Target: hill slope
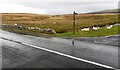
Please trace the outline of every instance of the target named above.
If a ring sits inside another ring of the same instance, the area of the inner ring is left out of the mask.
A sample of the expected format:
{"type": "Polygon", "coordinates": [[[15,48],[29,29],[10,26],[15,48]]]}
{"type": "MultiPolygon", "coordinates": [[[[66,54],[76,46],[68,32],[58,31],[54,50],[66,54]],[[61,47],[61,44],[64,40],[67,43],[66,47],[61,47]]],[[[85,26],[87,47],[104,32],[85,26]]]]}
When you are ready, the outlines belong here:
{"type": "MultiPolygon", "coordinates": [[[[17,24],[18,26],[31,27],[46,28],[50,28],[56,31],[58,33],[54,36],[73,36],[73,32],[72,34],[73,28],[73,16],[72,14],[62,15],[47,15],[35,14],[17,13],[2,13],[2,23],[5,24],[11,24],[9,25],[17,24]]],[[[104,26],[118,23],[118,14],[114,13],[110,14],[106,13],[107,14],[80,14],[76,15],[76,32],[77,32],[75,36],[104,36],[113,34],[117,34],[118,32],[118,31],[117,27],[115,27],[111,30],[106,30],[106,28],[104,26]],[[91,31],[86,32],[82,32],[81,29],[87,27],[91,28],[95,26],[98,26],[102,28],[101,30],[95,31],[89,30],[91,31]]],[[[5,30],[24,34],[37,35],[41,32],[39,31],[33,30],[31,31],[22,29],[24,30],[21,30],[9,27],[7,28],[2,28],[5,30]]]]}
{"type": "MultiPolygon", "coordinates": [[[[99,11],[95,12],[91,12],[91,14],[101,14],[114,13],[115,14],[116,12],[116,14],[119,13],[120,13],[120,9],[110,9],[108,10],[99,11]]],[[[89,14],[90,14],[90,13],[89,12],[89,14]]]]}

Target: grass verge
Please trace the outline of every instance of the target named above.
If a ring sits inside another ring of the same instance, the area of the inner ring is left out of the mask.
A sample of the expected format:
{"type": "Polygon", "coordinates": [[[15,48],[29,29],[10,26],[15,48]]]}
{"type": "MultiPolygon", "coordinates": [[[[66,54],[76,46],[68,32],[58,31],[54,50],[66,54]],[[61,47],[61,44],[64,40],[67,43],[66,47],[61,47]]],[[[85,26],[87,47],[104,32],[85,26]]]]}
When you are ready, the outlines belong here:
{"type": "Polygon", "coordinates": [[[16,33],[28,35],[37,36],[50,36],[63,37],[96,37],[105,36],[118,34],[120,30],[120,26],[114,26],[110,29],[106,29],[106,27],[103,27],[96,31],[96,30],[85,31],[77,30],[75,34],[72,34],[74,33],[70,31],[70,32],[61,33],[51,34],[45,33],[41,33],[41,31],[37,30],[33,30],[19,29],[7,27],[5,29],[3,26],[3,30],[4,30],[16,33]]]}

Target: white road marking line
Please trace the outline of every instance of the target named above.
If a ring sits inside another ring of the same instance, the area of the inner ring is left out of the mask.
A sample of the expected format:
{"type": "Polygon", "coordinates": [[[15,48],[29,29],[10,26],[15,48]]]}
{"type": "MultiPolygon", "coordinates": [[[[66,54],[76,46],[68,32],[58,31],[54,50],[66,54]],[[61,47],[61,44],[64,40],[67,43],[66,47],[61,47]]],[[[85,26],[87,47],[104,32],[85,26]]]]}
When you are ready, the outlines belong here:
{"type": "MultiPolygon", "coordinates": [[[[26,43],[22,43],[20,42],[7,39],[5,39],[10,41],[11,41],[22,44],[28,46],[38,49],[42,50],[53,53],[64,56],[70,58],[81,61],[92,64],[103,67],[111,69],[115,69],[116,70],[116,68],[106,65],[95,62],[84,59],[76,57],[69,55],[59,52],[48,49],[37,46],[28,44],[26,43]]],[[[6,38],[2,38],[4,39],[6,38]]]]}
{"type": "Polygon", "coordinates": [[[26,43],[22,43],[23,45],[30,46],[34,48],[35,48],[49,52],[53,53],[67,57],[77,60],[85,62],[96,65],[107,68],[112,69],[116,69],[113,67],[109,66],[98,63],[91,61],[80,58],[69,55],[59,52],[48,49],[37,46],[28,44],[26,43]]]}

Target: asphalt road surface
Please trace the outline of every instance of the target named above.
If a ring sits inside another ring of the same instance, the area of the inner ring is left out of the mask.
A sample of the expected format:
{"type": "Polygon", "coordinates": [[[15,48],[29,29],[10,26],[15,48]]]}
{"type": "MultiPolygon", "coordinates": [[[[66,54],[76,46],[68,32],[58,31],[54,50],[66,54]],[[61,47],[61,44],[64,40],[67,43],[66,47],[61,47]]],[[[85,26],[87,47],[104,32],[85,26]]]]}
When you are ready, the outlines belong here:
{"type": "MultiPolygon", "coordinates": [[[[97,44],[102,44],[106,45],[119,46],[120,48],[120,43],[119,45],[120,39],[120,34],[116,34],[118,35],[113,35],[100,37],[72,37],[76,40],[81,41],[89,42],[97,44]]],[[[65,37],[65,39],[73,39],[70,37],[65,37]]]]}
{"type": "Polygon", "coordinates": [[[2,45],[3,49],[3,68],[87,68],[85,67],[92,68],[102,68],[102,67],[95,65],[87,63],[80,61],[79,61],[69,58],[55,54],[41,50],[36,49],[31,47],[22,45],[17,43],[5,40],[3,40],[3,47],[2,45]],[[12,62],[12,66],[11,64],[12,62]]]}
{"type": "Polygon", "coordinates": [[[2,69],[2,39],[0,39],[0,69],[2,69]]]}
{"type": "Polygon", "coordinates": [[[4,38],[6,39],[2,39],[2,48],[3,56],[2,54],[3,60],[3,68],[17,68],[21,67],[28,68],[32,67],[33,68],[99,68],[104,67],[91,62],[94,62],[108,66],[115,68],[119,68],[118,62],[119,52],[118,53],[119,47],[107,45],[96,44],[92,43],[88,43],[81,41],[74,40],[74,45],[72,45],[73,40],[62,39],[53,37],[47,38],[41,37],[37,37],[24,35],[16,34],[0,30],[0,34],[2,38],[4,38]],[[39,49],[33,47],[32,46],[34,46],[35,46],[48,49],[55,51],[72,56],[79,58],[86,59],[84,60],[92,61],[89,63],[75,59],[76,58],[68,57],[64,56],[47,51],[39,49]],[[25,43],[31,45],[33,45],[31,46],[30,46],[21,44],[21,43],[25,43]],[[9,40],[4,40],[7,39],[9,40]],[[12,63],[13,65],[10,64],[12,63]]]}

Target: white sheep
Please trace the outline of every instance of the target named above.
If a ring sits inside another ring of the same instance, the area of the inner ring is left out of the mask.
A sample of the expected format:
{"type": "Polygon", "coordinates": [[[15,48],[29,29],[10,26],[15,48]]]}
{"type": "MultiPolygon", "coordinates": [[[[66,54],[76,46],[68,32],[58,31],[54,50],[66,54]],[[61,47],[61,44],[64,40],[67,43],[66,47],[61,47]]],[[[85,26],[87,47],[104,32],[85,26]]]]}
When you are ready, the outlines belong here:
{"type": "Polygon", "coordinates": [[[108,26],[107,25],[107,29],[110,29],[114,26],[112,25],[108,26]]]}
{"type": "Polygon", "coordinates": [[[13,24],[16,26],[17,26],[17,24],[13,24]]]}
{"type": "Polygon", "coordinates": [[[82,31],[89,31],[91,29],[87,28],[83,28],[82,31]]]}
{"type": "Polygon", "coordinates": [[[100,29],[98,28],[100,27],[94,27],[91,29],[96,30],[100,29]]]}
{"type": "Polygon", "coordinates": [[[31,30],[31,27],[27,27],[28,30],[31,30]]]}
{"type": "Polygon", "coordinates": [[[39,30],[39,28],[37,27],[34,28],[37,30],[39,30]]]}
{"type": "Polygon", "coordinates": [[[58,23],[56,22],[52,23],[54,24],[58,23]]]}
{"type": "Polygon", "coordinates": [[[34,30],[35,28],[36,27],[31,27],[31,30],[34,30]]]}

